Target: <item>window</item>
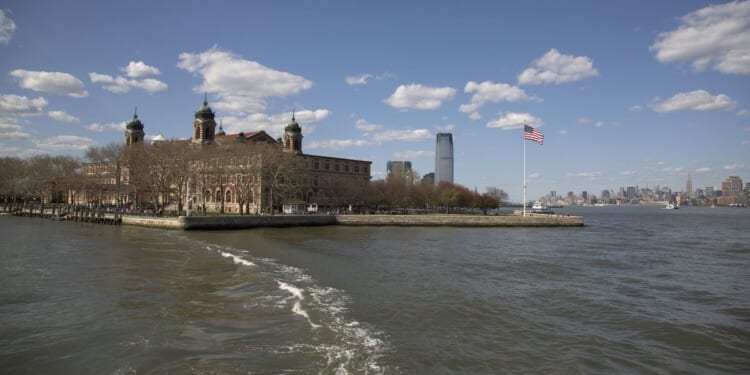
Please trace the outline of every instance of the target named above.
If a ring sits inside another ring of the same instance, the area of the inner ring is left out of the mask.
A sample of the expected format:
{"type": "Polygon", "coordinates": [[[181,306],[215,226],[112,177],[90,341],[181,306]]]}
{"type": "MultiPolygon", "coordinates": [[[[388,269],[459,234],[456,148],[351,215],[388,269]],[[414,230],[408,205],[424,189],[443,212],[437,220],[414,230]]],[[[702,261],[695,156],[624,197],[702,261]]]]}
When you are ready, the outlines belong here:
{"type": "Polygon", "coordinates": [[[335,171],[339,172],[338,171],[340,170],[340,166],[338,161],[336,161],[335,164],[335,171]]]}
{"type": "Polygon", "coordinates": [[[215,201],[216,203],[221,202],[222,198],[222,196],[221,191],[217,190],[215,196],[215,201]]]}
{"type": "Polygon", "coordinates": [[[204,199],[206,202],[210,202],[211,200],[211,195],[210,191],[207,190],[204,195],[204,199]]]}
{"type": "Polygon", "coordinates": [[[318,176],[316,175],[314,176],[313,177],[313,186],[318,186],[319,182],[318,180],[318,176]]]}
{"type": "Polygon", "coordinates": [[[325,170],[330,170],[330,164],[329,160],[326,160],[325,163],[325,170]]]}
{"type": "Polygon", "coordinates": [[[356,173],[360,173],[360,167],[357,163],[354,167],[354,172],[356,173]]]}
{"type": "Polygon", "coordinates": [[[232,195],[231,191],[227,190],[226,193],[226,200],[224,201],[231,203],[232,201],[232,195]]]}
{"type": "Polygon", "coordinates": [[[350,167],[349,163],[346,163],[345,166],[345,172],[350,172],[350,167]]]}
{"type": "Polygon", "coordinates": [[[320,168],[319,165],[319,160],[317,159],[316,158],[313,162],[313,169],[317,169],[316,170],[320,168]]]}

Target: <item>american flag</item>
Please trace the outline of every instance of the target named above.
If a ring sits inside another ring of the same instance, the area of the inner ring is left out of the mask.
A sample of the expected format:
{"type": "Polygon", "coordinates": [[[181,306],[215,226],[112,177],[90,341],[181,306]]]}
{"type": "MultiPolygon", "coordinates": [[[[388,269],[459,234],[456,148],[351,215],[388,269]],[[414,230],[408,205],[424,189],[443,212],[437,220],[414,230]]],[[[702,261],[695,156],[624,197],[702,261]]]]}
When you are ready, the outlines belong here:
{"type": "Polygon", "coordinates": [[[524,125],[524,133],[523,138],[526,140],[530,140],[538,143],[542,146],[544,141],[544,137],[543,133],[536,129],[530,126],[526,125],[524,125]]]}

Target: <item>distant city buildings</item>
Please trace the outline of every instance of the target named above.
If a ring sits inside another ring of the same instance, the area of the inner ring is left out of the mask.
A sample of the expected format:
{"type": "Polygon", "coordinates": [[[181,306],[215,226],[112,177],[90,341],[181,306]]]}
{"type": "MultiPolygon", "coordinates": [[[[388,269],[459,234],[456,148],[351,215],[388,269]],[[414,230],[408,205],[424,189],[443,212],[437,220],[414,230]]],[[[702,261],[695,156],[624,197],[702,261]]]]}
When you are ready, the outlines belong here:
{"type": "Polygon", "coordinates": [[[721,205],[739,205],[737,204],[747,205],[748,201],[748,189],[743,189],[743,186],[741,178],[737,176],[729,176],[726,180],[722,182],[722,195],[718,199],[718,203],[721,205]]]}
{"type": "Polygon", "coordinates": [[[454,167],[453,138],[451,133],[438,133],[436,137],[435,160],[435,184],[438,184],[442,182],[454,183],[454,167]]]}
{"type": "Polygon", "coordinates": [[[405,182],[409,184],[413,184],[414,180],[414,173],[412,169],[412,165],[411,161],[387,161],[387,179],[396,179],[405,182]]]}
{"type": "Polygon", "coordinates": [[[623,205],[627,204],[634,205],[662,205],[668,202],[678,203],[678,205],[709,206],[713,205],[742,207],[747,206],[750,201],[750,183],[744,183],[739,176],[729,176],[721,184],[721,190],[709,186],[702,189],[693,187],[692,175],[689,175],[683,192],[672,191],[669,187],[656,185],[652,188],[635,186],[621,187],[617,190],[602,190],[599,197],[593,195],[584,190],[578,195],[569,191],[565,197],[557,196],[556,190],[550,191],[546,196],[538,198],[544,203],[550,205],[600,205],[612,204],[623,205]]]}

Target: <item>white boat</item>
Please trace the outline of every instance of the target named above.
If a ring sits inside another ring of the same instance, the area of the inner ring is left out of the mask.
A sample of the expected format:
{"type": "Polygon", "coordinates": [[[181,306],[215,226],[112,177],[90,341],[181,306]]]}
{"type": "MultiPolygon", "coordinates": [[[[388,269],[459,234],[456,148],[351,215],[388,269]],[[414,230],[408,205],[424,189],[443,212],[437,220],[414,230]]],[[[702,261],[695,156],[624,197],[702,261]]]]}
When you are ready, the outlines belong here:
{"type": "Polygon", "coordinates": [[[670,202],[662,209],[668,209],[670,210],[675,209],[679,209],[679,206],[676,205],[670,202]]]}
{"type": "Polygon", "coordinates": [[[535,201],[531,207],[531,211],[537,213],[552,213],[552,212],[549,208],[545,206],[539,201],[535,201]]]}

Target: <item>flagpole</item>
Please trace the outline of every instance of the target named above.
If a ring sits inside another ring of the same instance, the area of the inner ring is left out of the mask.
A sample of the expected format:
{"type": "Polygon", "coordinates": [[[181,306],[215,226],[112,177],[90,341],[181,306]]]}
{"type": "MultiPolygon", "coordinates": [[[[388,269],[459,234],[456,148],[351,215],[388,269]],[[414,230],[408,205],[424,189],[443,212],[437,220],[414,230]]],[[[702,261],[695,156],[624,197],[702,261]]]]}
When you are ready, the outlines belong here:
{"type": "MultiPolygon", "coordinates": [[[[525,218],[526,214],[526,142],[524,138],[522,136],[523,148],[523,215],[525,218]]],[[[524,130],[525,132],[525,127],[526,125],[524,122],[524,130]]]]}

